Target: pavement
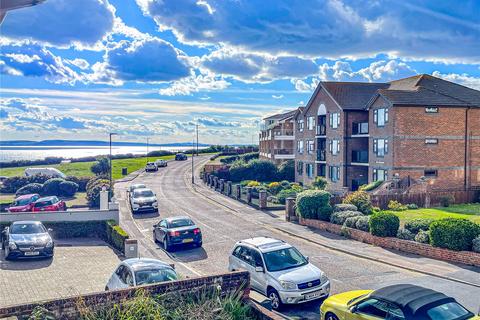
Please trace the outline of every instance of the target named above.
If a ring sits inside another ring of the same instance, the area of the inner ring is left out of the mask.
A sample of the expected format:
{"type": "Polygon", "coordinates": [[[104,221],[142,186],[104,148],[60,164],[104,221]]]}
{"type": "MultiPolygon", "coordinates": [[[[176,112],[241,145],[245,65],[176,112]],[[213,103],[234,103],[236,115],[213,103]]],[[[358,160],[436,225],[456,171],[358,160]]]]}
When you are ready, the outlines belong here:
{"type": "MultiPolygon", "coordinates": [[[[480,269],[392,251],[351,240],[326,232],[320,232],[301,225],[286,222],[281,212],[260,211],[213,191],[204,185],[198,177],[199,169],[208,161],[208,157],[197,157],[195,161],[195,185],[191,183],[191,160],[180,162],[170,162],[168,167],[153,173],[141,173],[130,182],[122,182],[115,185],[116,195],[120,205],[120,224],[134,238],[139,240],[141,256],[154,257],[175,264],[177,271],[184,276],[204,275],[227,271],[228,257],[235,243],[242,239],[259,236],[270,236],[289,242],[309,257],[311,262],[326,272],[332,282],[332,294],[354,289],[376,289],[390,284],[403,283],[419,284],[445,293],[454,297],[461,303],[472,311],[477,311],[480,306],[480,269]],[[203,235],[203,248],[181,248],[169,253],[153,242],[152,232],[154,224],[162,218],[177,215],[188,215],[201,227],[203,235]],[[160,214],[132,215],[126,202],[126,189],[130,183],[144,183],[156,193],[160,206],[160,214]]],[[[318,319],[318,312],[321,300],[296,306],[288,307],[283,313],[287,316],[298,319],[318,319]]]]}

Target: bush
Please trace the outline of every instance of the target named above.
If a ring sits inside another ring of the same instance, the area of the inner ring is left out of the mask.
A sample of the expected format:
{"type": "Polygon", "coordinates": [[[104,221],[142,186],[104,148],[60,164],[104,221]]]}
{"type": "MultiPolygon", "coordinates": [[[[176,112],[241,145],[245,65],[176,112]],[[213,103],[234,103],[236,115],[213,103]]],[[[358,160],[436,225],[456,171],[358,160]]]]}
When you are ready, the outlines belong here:
{"type": "Polygon", "coordinates": [[[281,184],[278,182],[271,182],[267,187],[269,192],[272,194],[276,195],[282,188],[281,184]]]}
{"type": "Polygon", "coordinates": [[[68,197],[74,196],[76,192],[77,192],[79,187],[77,183],[70,181],[64,181],[60,183],[59,186],[60,195],[68,197]]]}
{"type": "Polygon", "coordinates": [[[442,207],[449,207],[451,203],[454,203],[455,199],[453,195],[445,195],[447,196],[443,196],[439,197],[439,201],[442,207]]]}
{"type": "Polygon", "coordinates": [[[45,195],[52,196],[59,196],[61,195],[60,184],[66,180],[59,178],[52,178],[48,180],[43,184],[43,189],[42,193],[45,195]]]}
{"type": "Polygon", "coordinates": [[[420,219],[414,219],[406,222],[405,225],[405,229],[409,230],[411,233],[416,234],[421,230],[426,231],[428,232],[430,224],[434,221],[430,219],[422,219],[418,218],[420,219]]]}
{"type": "Polygon", "coordinates": [[[87,183],[90,181],[91,177],[85,177],[87,176],[81,177],[71,176],[67,176],[65,180],[68,181],[70,181],[76,183],[78,186],[78,192],[85,192],[86,190],[87,183]]]}
{"type": "Polygon", "coordinates": [[[369,194],[367,192],[363,191],[356,191],[354,192],[349,194],[344,198],[343,203],[346,204],[352,204],[356,206],[360,212],[364,213],[365,214],[371,214],[372,212],[372,206],[369,194]]]}
{"type": "Polygon", "coordinates": [[[383,183],[385,181],[379,180],[378,181],[372,182],[372,183],[360,186],[359,189],[361,191],[370,191],[375,189],[383,183]]]}
{"type": "Polygon", "coordinates": [[[420,243],[429,244],[430,242],[430,235],[429,231],[420,230],[415,236],[414,239],[415,241],[420,243]]]}
{"type": "Polygon", "coordinates": [[[472,250],[475,252],[480,253],[480,236],[477,236],[477,237],[473,239],[472,244],[472,250]]]}
{"type": "Polygon", "coordinates": [[[473,239],[480,235],[480,225],[466,219],[446,218],[447,219],[436,220],[430,224],[430,230],[431,244],[434,246],[458,251],[467,250],[471,250],[473,239]]]}
{"type": "Polygon", "coordinates": [[[328,183],[326,179],[320,176],[317,176],[312,184],[312,186],[314,189],[325,190],[325,187],[326,189],[328,183]]]}
{"type": "Polygon", "coordinates": [[[367,232],[369,232],[369,224],[370,216],[360,216],[357,220],[356,225],[356,229],[367,232]]]}
{"type": "Polygon", "coordinates": [[[103,186],[105,186],[108,191],[109,189],[109,193],[110,197],[113,193],[110,189],[109,180],[103,179],[97,179],[99,180],[94,180],[94,183],[90,184],[88,190],[87,188],[87,193],[86,198],[88,203],[90,207],[99,207],[100,205],[100,190],[101,192],[103,186]]]}
{"type": "Polygon", "coordinates": [[[370,231],[373,235],[383,237],[395,237],[397,234],[399,228],[400,222],[399,218],[395,214],[388,212],[379,212],[381,213],[376,213],[371,216],[369,223],[370,231]]]}
{"type": "Polygon", "coordinates": [[[335,224],[342,225],[344,224],[347,218],[359,216],[363,216],[363,214],[361,212],[357,211],[342,211],[338,212],[335,212],[331,215],[330,220],[330,222],[335,224]]]}
{"type": "Polygon", "coordinates": [[[86,191],[91,188],[92,185],[97,183],[98,180],[107,180],[110,178],[107,176],[96,176],[91,178],[90,179],[86,185],[86,191]]]}
{"type": "Polygon", "coordinates": [[[419,208],[418,205],[414,204],[416,203],[410,203],[412,204],[408,204],[406,205],[407,209],[411,210],[415,210],[419,208]]]}
{"type": "Polygon", "coordinates": [[[277,196],[279,203],[285,205],[286,201],[286,198],[293,197],[295,198],[299,192],[297,190],[293,189],[283,189],[285,190],[281,190],[277,195],[277,196]]]}
{"type": "Polygon", "coordinates": [[[295,181],[295,164],[294,160],[288,160],[282,163],[281,163],[278,169],[278,175],[279,179],[291,181],[295,181]]]}
{"type": "Polygon", "coordinates": [[[253,187],[251,188],[257,187],[261,185],[258,181],[250,181],[249,183],[248,181],[247,187],[253,187]]]}
{"type": "Polygon", "coordinates": [[[239,160],[235,161],[232,165],[229,170],[230,174],[230,179],[235,182],[237,181],[248,180],[269,181],[276,180],[278,172],[276,166],[272,162],[265,160],[260,160],[256,159],[245,164],[245,161],[239,160]]]}
{"type": "Polygon", "coordinates": [[[43,185],[38,183],[30,183],[18,189],[15,195],[17,197],[22,195],[31,194],[41,194],[43,189],[43,185]]]}
{"type": "Polygon", "coordinates": [[[22,176],[16,176],[5,179],[3,183],[0,191],[4,193],[16,193],[17,190],[26,185],[32,183],[37,183],[42,184],[49,179],[50,179],[50,177],[43,175],[35,175],[33,176],[28,176],[30,177],[22,176]]]}
{"type": "Polygon", "coordinates": [[[392,210],[393,211],[403,211],[407,210],[407,206],[406,206],[395,200],[390,200],[388,204],[388,209],[392,210]]]}
{"type": "Polygon", "coordinates": [[[356,228],[356,224],[359,218],[363,216],[362,214],[362,216],[358,216],[348,217],[345,221],[343,225],[350,228],[356,228]]]}
{"type": "Polygon", "coordinates": [[[415,234],[411,232],[407,229],[399,229],[396,236],[397,238],[405,240],[414,240],[415,238],[415,234]]]}
{"type": "Polygon", "coordinates": [[[296,208],[298,216],[308,219],[319,219],[325,221],[329,221],[332,210],[329,202],[330,200],[331,194],[325,191],[321,190],[307,190],[302,192],[297,195],[296,208]]]}
{"type": "Polygon", "coordinates": [[[105,175],[109,174],[110,170],[110,168],[109,159],[105,157],[101,157],[103,158],[99,158],[96,163],[93,164],[90,169],[92,170],[90,171],[96,175],[105,175]]]}
{"type": "Polygon", "coordinates": [[[124,253],[124,245],[125,239],[129,239],[129,235],[118,225],[117,225],[115,221],[111,220],[110,220],[105,223],[106,230],[106,241],[112,245],[115,248],[121,252],[124,253]]]}
{"type": "Polygon", "coordinates": [[[358,209],[355,205],[349,204],[335,204],[334,207],[333,211],[335,212],[344,211],[358,211],[358,209]]]}
{"type": "Polygon", "coordinates": [[[291,183],[289,181],[285,180],[284,180],[280,182],[280,184],[282,188],[282,189],[286,189],[290,188],[291,183]]]}

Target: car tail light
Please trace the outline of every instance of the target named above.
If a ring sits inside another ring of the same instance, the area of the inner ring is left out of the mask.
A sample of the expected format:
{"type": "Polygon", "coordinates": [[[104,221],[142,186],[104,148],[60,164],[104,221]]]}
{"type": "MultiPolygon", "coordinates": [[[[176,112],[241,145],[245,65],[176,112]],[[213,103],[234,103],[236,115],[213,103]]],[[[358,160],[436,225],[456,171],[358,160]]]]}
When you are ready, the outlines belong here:
{"type": "Polygon", "coordinates": [[[170,236],[176,237],[180,236],[180,232],[178,231],[171,231],[170,234],[170,236]]]}
{"type": "Polygon", "coordinates": [[[201,230],[200,232],[200,229],[196,228],[198,229],[194,229],[193,231],[195,235],[198,234],[200,234],[201,230]]]}

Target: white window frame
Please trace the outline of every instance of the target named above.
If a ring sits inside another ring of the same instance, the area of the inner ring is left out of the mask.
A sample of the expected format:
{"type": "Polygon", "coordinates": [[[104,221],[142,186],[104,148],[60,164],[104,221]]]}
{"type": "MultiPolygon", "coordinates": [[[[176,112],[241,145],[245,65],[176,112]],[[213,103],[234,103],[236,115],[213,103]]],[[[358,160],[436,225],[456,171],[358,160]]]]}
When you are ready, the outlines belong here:
{"type": "Polygon", "coordinates": [[[374,110],[374,123],[379,127],[384,127],[389,120],[389,112],[388,108],[380,108],[374,110]],[[379,120],[382,119],[382,121],[379,120]]]}
{"type": "Polygon", "coordinates": [[[297,121],[298,131],[303,132],[304,130],[304,120],[302,119],[297,121]]]}
{"type": "Polygon", "coordinates": [[[388,154],[388,139],[385,139],[382,138],[378,139],[374,139],[373,142],[373,150],[374,154],[378,157],[383,157],[388,154]],[[380,140],[383,147],[384,148],[379,148],[380,142],[379,144],[380,140]],[[383,150],[383,153],[380,152],[380,150],[383,150]]]}
{"type": "Polygon", "coordinates": [[[310,130],[314,130],[315,128],[315,120],[314,116],[309,116],[307,119],[307,129],[310,130]]]}
{"type": "Polygon", "coordinates": [[[312,178],[314,177],[314,167],[312,163],[307,163],[306,166],[306,171],[307,177],[312,178]]]}
{"type": "Polygon", "coordinates": [[[338,166],[329,166],[328,171],[328,175],[329,179],[333,182],[337,182],[340,181],[340,167],[338,166]]]}
{"type": "Polygon", "coordinates": [[[329,116],[329,124],[332,129],[337,129],[340,125],[340,113],[330,113],[329,116]]]}
{"type": "Polygon", "coordinates": [[[388,170],[384,169],[373,169],[373,181],[384,181],[388,180],[388,170]],[[379,172],[383,172],[383,180],[379,180],[379,172]]]}
{"type": "Polygon", "coordinates": [[[333,155],[338,155],[340,151],[340,141],[337,139],[333,139],[329,141],[329,152],[333,155]]]}
{"type": "Polygon", "coordinates": [[[313,140],[308,140],[307,143],[307,150],[308,154],[313,154],[315,149],[315,141],[313,140]]]}
{"type": "Polygon", "coordinates": [[[304,148],[304,141],[302,140],[297,140],[297,151],[299,154],[303,154],[304,148]]]}

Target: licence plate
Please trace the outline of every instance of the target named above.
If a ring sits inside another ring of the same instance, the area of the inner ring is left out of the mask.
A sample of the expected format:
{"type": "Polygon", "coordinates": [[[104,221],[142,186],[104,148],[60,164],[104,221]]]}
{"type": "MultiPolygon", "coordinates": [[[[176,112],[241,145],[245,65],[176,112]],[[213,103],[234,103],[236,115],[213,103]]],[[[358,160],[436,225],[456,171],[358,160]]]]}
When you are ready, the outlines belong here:
{"type": "Polygon", "coordinates": [[[322,294],[322,290],[318,290],[320,291],[316,291],[305,295],[305,299],[308,300],[317,298],[321,296],[322,294]]]}
{"type": "Polygon", "coordinates": [[[193,239],[189,238],[190,239],[183,239],[182,242],[185,243],[189,243],[193,242],[193,239]]]}
{"type": "Polygon", "coordinates": [[[39,252],[38,251],[35,251],[31,252],[25,252],[24,255],[27,256],[34,256],[39,255],[39,252]]]}

